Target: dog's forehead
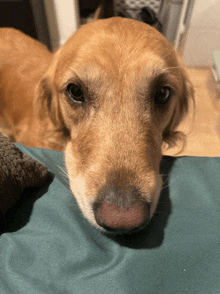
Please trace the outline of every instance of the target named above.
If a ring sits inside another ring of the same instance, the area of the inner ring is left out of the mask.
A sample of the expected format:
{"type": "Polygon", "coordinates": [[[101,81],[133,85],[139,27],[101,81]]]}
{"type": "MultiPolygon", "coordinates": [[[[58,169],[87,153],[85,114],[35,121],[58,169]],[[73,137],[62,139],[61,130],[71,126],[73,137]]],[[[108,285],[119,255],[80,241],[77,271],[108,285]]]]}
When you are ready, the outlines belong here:
{"type": "Polygon", "coordinates": [[[160,53],[165,50],[170,50],[172,47],[165,37],[154,28],[144,23],[135,20],[117,17],[113,17],[108,19],[100,20],[84,25],[77,31],[73,35],[65,45],[69,46],[71,48],[73,42],[75,48],[83,46],[89,44],[90,46],[94,45],[95,46],[109,45],[111,44],[116,46],[119,45],[119,48],[125,48],[136,44],[136,47],[141,49],[144,47],[151,49],[160,53]]]}
{"type": "Polygon", "coordinates": [[[61,49],[63,53],[60,62],[61,63],[70,65],[76,61],[84,63],[92,63],[93,61],[100,65],[107,66],[111,66],[117,68],[119,62],[126,61],[127,64],[136,60],[137,63],[144,62],[153,56],[165,60],[169,63],[173,61],[175,54],[171,45],[156,29],[138,21],[116,17],[108,19],[101,20],[82,26],[67,42],[61,49]]]}
{"type": "Polygon", "coordinates": [[[127,81],[134,84],[139,84],[147,82],[168,68],[178,68],[178,60],[171,44],[155,29],[143,23],[129,19],[117,18],[101,20],[82,26],[61,48],[56,69],[56,77],[57,85],[63,85],[77,77],[90,88],[95,82],[96,87],[98,82],[103,82],[107,85],[115,84],[119,85],[127,81]]]}

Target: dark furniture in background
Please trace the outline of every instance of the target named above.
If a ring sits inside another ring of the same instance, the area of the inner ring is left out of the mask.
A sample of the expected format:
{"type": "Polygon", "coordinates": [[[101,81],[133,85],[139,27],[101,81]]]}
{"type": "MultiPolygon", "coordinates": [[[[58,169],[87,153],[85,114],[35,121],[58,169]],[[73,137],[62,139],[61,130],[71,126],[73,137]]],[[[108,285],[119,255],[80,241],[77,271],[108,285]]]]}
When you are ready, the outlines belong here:
{"type": "Polygon", "coordinates": [[[39,40],[44,43],[47,47],[51,49],[51,45],[49,35],[44,4],[44,0],[0,0],[0,27],[12,27],[18,29],[34,38],[39,40]]]}

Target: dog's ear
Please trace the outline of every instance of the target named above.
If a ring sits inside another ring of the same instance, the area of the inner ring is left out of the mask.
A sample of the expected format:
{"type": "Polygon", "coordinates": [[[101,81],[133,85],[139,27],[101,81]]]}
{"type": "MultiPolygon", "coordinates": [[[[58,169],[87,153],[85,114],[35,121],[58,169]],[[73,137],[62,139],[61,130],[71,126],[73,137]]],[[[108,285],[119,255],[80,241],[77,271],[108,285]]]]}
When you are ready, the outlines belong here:
{"type": "Polygon", "coordinates": [[[178,59],[181,71],[181,77],[182,89],[181,93],[177,102],[170,122],[164,131],[163,136],[163,141],[167,143],[170,147],[171,146],[175,145],[177,139],[182,139],[184,135],[180,132],[176,131],[177,126],[178,126],[188,112],[189,108],[189,104],[192,103],[193,107],[195,106],[194,95],[194,89],[192,84],[190,80],[182,60],[179,57],[178,59]]]}
{"type": "Polygon", "coordinates": [[[55,88],[54,79],[55,81],[55,74],[60,53],[60,49],[54,53],[51,64],[47,70],[43,75],[37,86],[36,103],[38,111],[38,115],[40,119],[45,119],[45,117],[48,117],[54,125],[55,127],[59,127],[60,123],[61,121],[62,123],[60,108],[57,94],[55,88]]]}
{"type": "Polygon", "coordinates": [[[40,82],[38,88],[37,102],[38,108],[38,113],[39,117],[41,120],[47,117],[49,118],[55,127],[58,127],[60,123],[59,106],[58,100],[51,84],[50,78],[46,76],[40,82]]]}
{"type": "Polygon", "coordinates": [[[59,49],[54,56],[52,63],[49,68],[42,78],[38,83],[36,91],[37,91],[35,103],[39,119],[43,121],[47,120],[46,126],[48,126],[48,130],[51,131],[62,134],[62,136],[67,137],[69,136],[69,132],[66,127],[63,118],[59,101],[59,96],[56,90],[55,83],[54,83],[56,67],[57,67],[57,61],[59,54],[59,49]]]}
{"type": "Polygon", "coordinates": [[[53,87],[49,77],[45,76],[40,82],[37,90],[38,94],[36,98],[35,103],[37,114],[39,118],[42,122],[42,125],[44,129],[44,133],[47,134],[47,148],[53,149],[59,151],[63,151],[63,149],[70,136],[70,132],[65,125],[62,115],[59,102],[58,95],[53,87]]]}

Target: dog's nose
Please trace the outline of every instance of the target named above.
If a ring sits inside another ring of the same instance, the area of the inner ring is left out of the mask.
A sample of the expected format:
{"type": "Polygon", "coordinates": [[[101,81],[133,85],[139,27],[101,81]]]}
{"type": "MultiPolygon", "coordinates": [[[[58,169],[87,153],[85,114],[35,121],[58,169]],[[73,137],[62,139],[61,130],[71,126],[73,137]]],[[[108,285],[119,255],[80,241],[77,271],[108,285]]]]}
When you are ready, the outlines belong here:
{"type": "Polygon", "coordinates": [[[147,225],[149,221],[150,217],[150,208],[148,203],[139,199],[135,199],[136,194],[128,193],[128,191],[124,192],[116,193],[112,191],[106,196],[106,195],[94,205],[94,213],[97,224],[105,229],[110,232],[117,233],[131,233],[139,230],[147,225]],[[110,198],[109,194],[112,196],[110,198]]]}
{"type": "Polygon", "coordinates": [[[114,204],[105,202],[95,210],[95,217],[96,221],[99,225],[107,230],[107,231],[117,233],[129,233],[137,231],[143,227],[148,223],[150,214],[149,209],[144,206],[140,206],[139,204],[135,204],[128,208],[118,207],[114,204]]]}

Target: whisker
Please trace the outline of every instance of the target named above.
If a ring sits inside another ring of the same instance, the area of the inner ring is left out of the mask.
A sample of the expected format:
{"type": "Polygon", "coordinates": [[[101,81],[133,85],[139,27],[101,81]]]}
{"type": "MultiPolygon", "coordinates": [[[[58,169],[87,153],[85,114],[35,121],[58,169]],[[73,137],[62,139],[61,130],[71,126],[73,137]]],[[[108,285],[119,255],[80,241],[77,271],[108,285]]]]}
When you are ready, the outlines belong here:
{"type": "Polygon", "coordinates": [[[162,190],[167,188],[171,185],[168,184],[167,185],[163,186],[165,185],[162,186],[162,190]]]}
{"type": "Polygon", "coordinates": [[[158,72],[157,72],[155,76],[157,76],[169,70],[182,68],[179,66],[175,66],[177,67],[171,67],[165,68],[158,72]]]}
{"type": "Polygon", "coordinates": [[[165,58],[170,55],[174,50],[175,52],[175,48],[173,46],[173,48],[169,53],[164,56],[163,55],[163,59],[167,59],[165,58]]]}
{"type": "Polygon", "coordinates": [[[65,177],[64,179],[65,183],[67,183],[69,186],[69,179],[68,181],[65,177]]]}
{"type": "Polygon", "coordinates": [[[68,177],[68,174],[66,170],[59,166],[58,166],[66,177],[68,177]]]}
{"type": "Polygon", "coordinates": [[[171,69],[178,69],[182,67],[178,66],[175,66],[177,67],[171,67],[163,69],[162,72],[164,72],[171,69]]]}
{"type": "MultiPolygon", "coordinates": [[[[163,57],[164,59],[174,51],[176,51],[175,47],[173,46],[172,50],[167,54],[163,57]]],[[[181,40],[180,45],[181,46],[184,41],[185,41],[187,37],[187,33],[186,36],[181,40]]]]}
{"type": "Polygon", "coordinates": [[[68,188],[67,188],[70,193],[70,197],[71,195],[72,197],[73,193],[70,188],[69,185],[69,177],[67,171],[61,167],[57,165],[60,169],[62,171],[60,173],[63,177],[64,175],[64,181],[68,184],[68,188]]]}
{"type": "MultiPolygon", "coordinates": [[[[64,180],[69,186],[69,177],[67,171],[65,171],[62,167],[58,166],[61,170],[60,175],[64,176],[64,180]]],[[[70,191],[71,193],[71,190],[70,191]]]]}
{"type": "Polygon", "coordinates": [[[163,188],[167,187],[170,185],[164,186],[167,182],[168,183],[170,175],[171,174],[161,174],[161,175],[163,179],[163,188]],[[164,177],[166,177],[165,179],[164,181],[164,177]]]}
{"type": "Polygon", "coordinates": [[[163,182],[163,188],[165,188],[169,186],[168,179],[165,179],[167,180],[163,182]],[[165,186],[165,184],[166,184],[166,185],[165,186]]]}

